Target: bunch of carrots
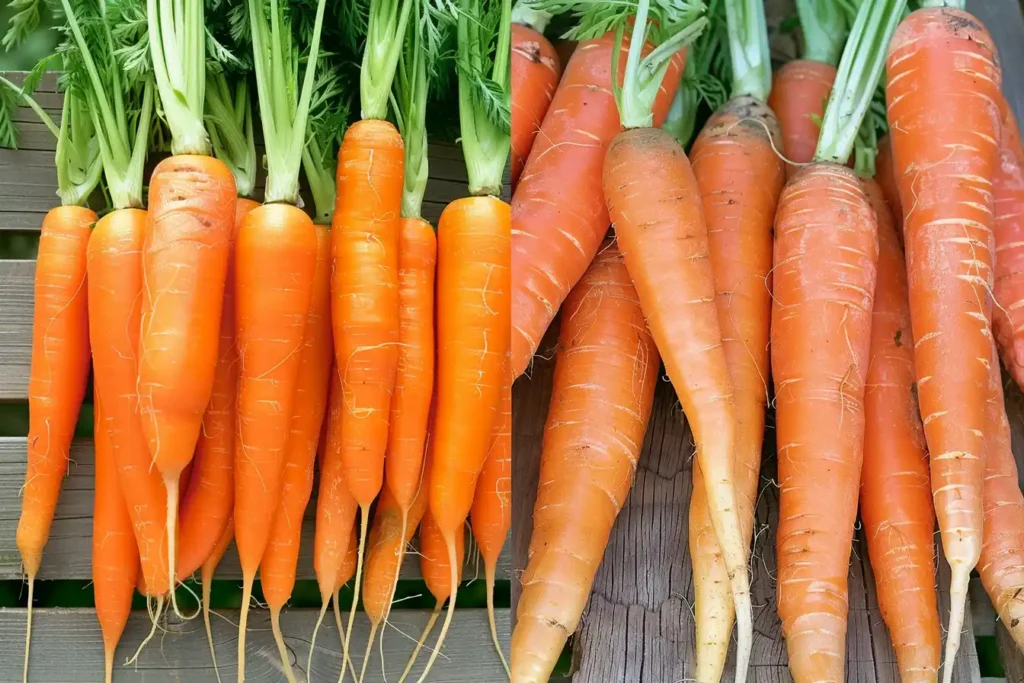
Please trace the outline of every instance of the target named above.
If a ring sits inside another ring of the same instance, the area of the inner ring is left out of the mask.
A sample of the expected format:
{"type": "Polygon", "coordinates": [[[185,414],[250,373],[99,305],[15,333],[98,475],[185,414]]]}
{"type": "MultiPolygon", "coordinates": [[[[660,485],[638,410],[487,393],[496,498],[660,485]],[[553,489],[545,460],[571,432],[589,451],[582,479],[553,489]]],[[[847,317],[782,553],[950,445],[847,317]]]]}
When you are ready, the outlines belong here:
{"type": "Polygon", "coordinates": [[[845,680],[849,566],[859,512],[883,617],[905,682],[951,681],[963,626],[969,576],[976,569],[1003,625],[1024,651],[1024,504],[1009,438],[1000,364],[1024,387],[1024,155],[1019,130],[1002,93],[999,57],[986,28],[956,0],[797,1],[802,57],[772,72],[763,3],[757,0],[591,2],[535,0],[516,6],[513,48],[512,375],[522,377],[557,315],[560,319],[551,402],[545,429],[532,535],[512,639],[512,682],[547,682],[569,637],[577,630],[616,517],[625,504],[643,443],[662,362],[697,443],[688,537],[694,576],[696,660],[688,663],[687,680],[722,681],[735,623],[735,680],[747,680],[752,635],[749,566],[767,409],[775,411],[780,508],[777,535],[777,607],[795,682],[845,680]],[[936,596],[935,523],[944,560],[950,567],[950,613],[940,614],[936,596]],[[564,65],[543,30],[557,14],[577,46],[564,65]],[[711,111],[693,141],[698,113],[711,111]]]}
{"type": "MultiPolygon", "coordinates": [[[[174,3],[108,3],[98,0],[62,0],[64,44],[20,84],[1,81],[0,129],[10,130],[11,103],[31,105],[56,136],[60,204],[43,221],[36,271],[28,466],[17,538],[30,588],[23,680],[30,681],[31,602],[89,376],[94,380],[96,468],[93,580],[109,682],[135,590],[147,598],[154,633],[169,610],[184,618],[177,597],[182,581],[201,573],[202,609],[214,659],[209,610],[211,579],[232,540],[239,550],[244,592],[238,639],[238,682],[245,680],[247,615],[258,575],[287,680],[297,681],[279,617],[294,588],[302,525],[318,469],[314,563],[325,610],[333,597],[343,652],[340,676],[363,680],[373,637],[358,673],[348,651],[359,594],[375,629],[388,618],[407,546],[419,527],[421,564],[439,609],[449,603],[442,630],[418,681],[425,681],[450,625],[463,564],[464,526],[469,525],[484,559],[489,593],[510,523],[511,402],[510,339],[510,209],[500,198],[510,145],[510,5],[508,0],[460,0],[442,12],[424,0],[374,0],[347,10],[325,0],[184,0],[174,3]],[[446,206],[436,230],[420,215],[428,177],[427,110],[443,70],[455,72],[469,193],[446,206]],[[31,97],[48,67],[61,69],[66,104],[57,125],[31,97]],[[349,57],[324,51],[325,34],[363,53],[357,76],[346,71],[349,57]],[[267,177],[261,204],[256,201],[256,127],[261,127],[267,177]],[[338,590],[355,576],[355,597],[346,629],[338,612],[338,590]],[[146,156],[167,141],[170,153],[146,176],[146,156]],[[100,185],[109,201],[100,218],[87,205],[100,185]],[[348,122],[346,87],[358,93],[359,120],[348,122]],[[309,213],[299,192],[302,171],[313,199],[309,213]]],[[[503,663],[490,597],[492,637],[503,663]]],[[[311,647],[304,680],[315,680],[311,647]]],[[[8,45],[27,31],[14,25],[8,45]]]]}

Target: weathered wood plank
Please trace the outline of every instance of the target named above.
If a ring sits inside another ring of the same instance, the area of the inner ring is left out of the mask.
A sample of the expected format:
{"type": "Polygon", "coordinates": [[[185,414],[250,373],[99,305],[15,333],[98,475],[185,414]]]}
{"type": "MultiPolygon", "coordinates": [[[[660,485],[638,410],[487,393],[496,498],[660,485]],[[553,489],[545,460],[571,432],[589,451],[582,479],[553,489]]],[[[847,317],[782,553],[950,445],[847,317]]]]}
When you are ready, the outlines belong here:
{"type": "MultiPolygon", "coordinates": [[[[145,647],[136,665],[123,666],[123,662],[134,653],[149,630],[149,619],[144,612],[133,614],[117,651],[114,680],[153,683],[211,683],[216,680],[201,619],[185,622],[174,620],[145,647]]],[[[29,680],[50,683],[78,683],[103,680],[103,658],[101,634],[93,610],[42,609],[33,613],[34,633],[29,680]]],[[[506,679],[492,644],[484,609],[457,610],[442,654],[429,675],[432,683],[496,683],[506,679]]],[[[341,662],[339,634],[329,614],[318,633],[310,677],[306,671],[309,643],[316,618],[315,610],[292,609],[282,612],[281,622],[290,660],[299,681],[337,681],[341,662]]],[[[246,648],[246,680],[252,683],[281,683],[284,679],[281,660],[271,633],[266,610],[250,611],[246,648]]],[[[382,642],[387,680],[397,680],[430,613],[417,610],[393,610],[382,642]]],[[[20,683],[26,611],[19,609],[0,610],[0,683],[20,683]]],[[[212,626],[221,681],[235,680],[237,673],[237,610],[230,610],[212,619],[212,626]]],[[[361,613],[352,637],[352,651],[357,668],[362,662],[370,624],[361,613]]],[[[375,644],[367,670],[367,681],[382,681],[381,652],[375,644]]],[[[507,651],[510,630],[508,610],[501,610],[495,615],[499,636],[507,651]]],[[[413,670],[414,681],[424,669],[428,653],[425,649],[413,670]]]]}
{"type": "MultiPolygon", "coordinates": [[[[71,456],[73,463],[63,486],[40,574],[40,579],[91,579],[91,543],[94,490],[94,462],[91,440],[81,440],[74,443],[71,456]]],[[[17,521],[20,514],[20,491],[25,475],[26,438],[0,438],[0,579],[20,579],[23,575],[15,539],[17,521]]],[[[297,575],[298,579],[315,579],[312,560],[315,501],[315,493],[304,521],[297,575]]],[[[218,569],[217,579],[236,579],[242,576],[236,551],[233,543],[218,569]]],[[[417,579],[421,576],[418,556],[410,553],[402,569],[402,578],[417,579]]],[[[507,545],[499,559],[498,579],[508,579],[510,575],[510,550],[507,545]]],[[[465,580],[472,580],[476,575],[475,555],[467,552],[465,580]]]]}
{"type": "Polygon", "coordinates": [[[1024,18],[1019,0],[968,0],[967,7],[973,13],[984,23],[997,45],[1003,70],[1003,93],[1019,119],[1024,111],[1024,78],[1021,74],[1020,67],[1024,62],[1024,18]]]}

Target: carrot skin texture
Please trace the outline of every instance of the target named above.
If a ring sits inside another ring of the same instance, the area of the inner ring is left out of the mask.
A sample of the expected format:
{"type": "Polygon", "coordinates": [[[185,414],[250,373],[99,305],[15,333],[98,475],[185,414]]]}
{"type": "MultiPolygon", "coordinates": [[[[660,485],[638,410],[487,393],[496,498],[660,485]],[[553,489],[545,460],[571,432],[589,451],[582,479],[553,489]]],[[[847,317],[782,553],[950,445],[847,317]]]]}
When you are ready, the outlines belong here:
{"type": "MultiPolygon", "coordinates": [[[[615,42],[614,31],[598,39],[581,42],[572,55],[531,151],[513,197],[512,293],[512,370],[514,379],[526,370],[543,336],[568,293],[585,272],[607,232],[609,217],[602,193],[601,172],[608,144],[622,129],[611,87],[611,62],[615,42]]],[[[679,84],[684,61],[681,53],[672,58],[654,105],[654,125],[662,124],[679,84]]],[[[625,69],[628,41],[623,40],[620,55],[620,82],[625,69]]]]}
{"type": "Polygon", "coordinates": [[[510,337],[510,205],[494,197],[470,197],[456,200],[447,205],[439,221],[437,275],[437,387],[434,455],[430,475],[429,506],[434,520],[447,540],[462,534],[462,527],[472,507],[476,481],[486,458],[501,398],[510,337]]]}
{"type": "Polygon", "coordinates": [[[141,419],[138,412],[137,371],[143,285],[142,252],[147,220],[146,211],[126,209],[110,213],[98,222],[90,238],[87,252],[89,280],[88,293],[92,322],[89,327],[94,369],[94,389],[97,401],[103,404],[102,429],[106,431],[118,470],[120,488],[132,521],[141,567],[140,578],[150,596],[164,595],[169,589],[166,514],[167,493],[160,472],[153,467],[141,419]]]}
{"type": "Polygon", "coordinates": [[[332,280],[332,315],[336,358],[341,377],[345,411],[341,415],[342,458],[348,484],[361,507],[369,506],[379,493],[383,479],[391,399],[397,374],[399,330],[399,269],[398,252],[404,159],[402,138],[395,127],[386,121],[362,120],[348,128],[339,153],[336,208],[332,232],[333,271],[332,280]]]}
{"type": "Polygon", "coordinates": [[[143,295],[138,377],[141,417],[153,462],[166,479],[176,478],[193,456],[202,421],[212,393],[217,362],[219,331],[230,243],[234,223],[236,191],[233,176],[225,164],[210,157],[180,155],[159,162],[150,181],[148,222],[143,249],[143,295]]]}
{"type": "MultiPolygon", "coordinates": [[[[444,534],[431,513],[429,506],[419,527],[419,547],[421,558],[421,572],[428,589],[440,604],[452,596],[451,574],[444,534]]],[[[459,533],[454,536],[458,580],[461,581],[465,554],[465,534],[459,533]]]]}
{"type": "Polygon", "coordinates": [[[646,318],[692,430],[709,500],[711,518],[727,567],[739,625],[738,682],[745,676],[752,628],[746,560],[737,507],[734,470],[736,435],[735,398],[727,363],[717,309],[707,230],[699,190],[686,155],[670,133],[657,128],[625,130],[611,143],[605,164],[603,187],[616,236],[646,318]]]}
{"type": "MultiPolygon", "coordinates": [[[[768,350],[771,310],[772,231],[776,207],[785,181],[785,168],[771,144],[780,139],[779,124],[769,108],[751,97],[734,98],[710,119],[695,142],[690,155],[708,229],[708,245],[714,281],[715,301],[729,373],[734,387],[737,427],[735,472],[738,513],[744,545],[749,549],[754,527],[754,511],[757,498],[767,398],[766,383],[770,373],[768,350]]],[[[733,602],[728,590],[728,575],[714,530],[700,467],[695,463],[689,518],[689,543],[693,567],[697,644],[696,681],[718,681],[722,677],[735,616],[733,602]]]]}
{"type": "Polygon", "coordinates": [[[235,449],[235,496],[233,516],[236,521],[235,538],[245,578],[253,577],[269,543],[274,516],[280,500],[286,452],[290,437],[295,396],[317,262],[317,234],[311,219],[297,207],[274,203],[252,211],[243,222],[236,243],[236,320],[240,367],[238,398],[239,439],[235,449]]]}
{"type": "Polygon", "coordinates": [[[235,305],[234,242],[244,218],[260,205],[251,199],[237,198],[235,206],[235,219],[226,278],[220,326],[219,351],[213,392],[204,416],[193,462],[194,475],[185,487],[180,508],[179,535],[176,581],[183,581],[201,567],[213,551],[231,518],[234,492],[234,451],[237,431],[236,400],[238,377],[238,354],[235,336],[235,305]]]}
{"type": "Polygon", "coordinates": [[[995,245],[994,272],[994,295],[996,304],[993,314],[993,330],[1002,360],[1018,387],[1024,386],[1024,267],[1024,153],[1016,120],[1012,112],[1004,103],[1000,157],[994,180],[994,218],[992,226],[995,245]]]}
{"type": "Polygon", "coordinates": [[[139,572],[139,556],[128,508],[120,489],[119,474],[110,433],[105,425],[100,401],[95,401],[95,486],[92,549],[92,573],[95,607],[104,643],[106,680],[110,682],[115,650],[130,615],[132,599],[139,572]]]}
{"type": "Polygon", "coordinates": [[[768,105],[777,116],[782,134],[782,151],[787,160],[794,163],[787,164],[787,177],[792,177],[800,168],[797,164],[806,164],[812,161],[820,133],[820,125],[837,73],[836,67],[822,62],[801,59],[787,62],[775,73],[768,101],[768,105]]]}
{"type": "Polygon", "coordinates": [[[1024,651],[1024,500],[1019,483],[1017,466],[1012,452],[1011,435],[1005,408],[998,358],[994,353],[990,383],[992,395],[988,403],[989,426],[985,464],[984,505],[985,524],[982,549],[978,569],[982,582],[997,612],[999,620],[1010,633],[1019,650],[1024,651]]]}
{"type": "Polygon", "coordinates": [[[281,610],[291,596],[295,581],[303,517],[312,491],[314,466],[326,406],[333,356],[333,345],[330,314],[330,236],[326,227],[316,225],[317,253],[312,295],[307,317],[293,402],[293,412],[282,478],[281,494],[270,536],[260,567],[261,583],[268,606],[281,610]]]}
{"type": "Polygon", "coordinates": [[[48,212],[42,223],[36,266],[31,365],[28,392],[30,417],[26,475],[16,539],[26,574],[33,579],[38,572],[44,547],[48,538],[62,481],[68,469],[69,449],[86,389],[90,357],[86,280],[86,253],[91,226],[98,218],[91,210],[75,206],[61,206],[48,212]]]}
{"type": "Polygon", "coordinates": [[[400,552],[411,540],[422,520],[427,508],[427,495],[417,496],[409,512],[404,539],[401,532],[402,509],[386,484],[375,508],[373,526],[368,537],[362,592],[363,608],[371,622],[378,625],[390,611],[393,588],[401,568],[399,564],[400,552]]]}
{"type": "Polygon", "coordinates": [[[887,112],[896,176],[904,209],[904,230],[919,402],[930,456],[931,484],[944,554],[951,567],[951,611],[943,674],[944,683],[951,681],[953,657],[958,649],[970,571],[977,565],[982,543],[985,430],[985,398],[988,394],[988,365],[991,340],[989,292],[993,289],[993,181],[999,160],[1001,77],[993,41],[979,22],[966,12],[946,7],[918,9],[900,23],[890,45],[887,63],[887,112]]]}
{"type": "Polygon", "coordinates": [[[780,504],[777,538],[778,575],[778,610],[787,644],[790,670],[796,683],[844,679],[848,602],[847,583],[863,456],[864,422],[863,403],[868,362],[878,249],[876,220],[859,179],[846,167],[818,163],[800,170],[788,183],[780,200],[775,222],[774,285],[771,334],[773,376],[776,392],[776,402],[780,504]],[[822,514],[820,500],[830,500],[827,514],[822,514]]]}
{"type": "Polygon", "coordinates": [[[512,29],[511,75],[512,89],[511,111],[512,117],[511,162],[511,183],[516,186],[535,138],[557,88],[561,72],[559,56],[552,44],[543,34],[530,27],[513,22],[512,29]]]}
{"type": "Polygon", "coordinates": [[[641,311],[639,301],[618,248],[607,242],[564,303],[552,395],[545,428],[533,530],[512,639],[512,680],[518,683],[547,682],[569,635],[577,629],[613,525],[631,487],[652,407],[659,366],[659,355],[641,311]]]}
{"type": "Polygon", "coordinates": [[[402,509],[409,510],[421,486],[428,421],[433,392],[435,368],[434,296],[437,253],[437,238],[432,226],[420,218],[402,218],[399,246],[399,351],[395,387],[391,402],[387,454],[385,460],[385,477],[388,487],[402,509]]]}
{"type": "Polygon", "coordinates": [[[901,249],[904,245],[902,205],[900,201],[899,188],[895,175],[893,163],[891,143],[887,134],[878,140],[877,147],[877,154],[875,162],[876,170],[875,180],[880,188],[887,204],[894,224],[901,249]]]}
{"type": "Polygon", "coordinates": [[[502,388],[497,417],[494,423],[492,438],[487,457],[478,479],[470,515],[471,527],[488,575],[492,575],[511,526],[511,457],[511,379],[506,371],[506,380],[502,388]]]}
{"type": "Polygon", "coordinates": [[[935,520],[929,477],[927,448],[915,394],[915,376],[906,265],[888,205],[877,182],[865,180],[865,189],[878,223],[879,256],[872,319],[870,355],[864,398],[865,432],[860,507],[880,610],[892,641],[903,683],[927,683],[936,681],[941,655],[940,629],[935,588],[934,538],[935,520]]]}

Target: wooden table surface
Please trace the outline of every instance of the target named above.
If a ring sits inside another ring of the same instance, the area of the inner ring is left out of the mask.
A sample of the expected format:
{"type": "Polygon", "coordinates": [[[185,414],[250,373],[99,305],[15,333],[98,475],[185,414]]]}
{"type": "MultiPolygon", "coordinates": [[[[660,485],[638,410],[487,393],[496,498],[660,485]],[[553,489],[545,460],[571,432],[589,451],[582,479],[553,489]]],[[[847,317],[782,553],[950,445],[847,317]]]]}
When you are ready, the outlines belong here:
{"type": "MultiPolygon", "coordinates": [[[[693,595],[686,523],[692,476],[693,439],[670,383],[660,383],[632,491],[614,527],[582,624],[573,639],[572,680],[578,683],[673,683],[692,679],[694,656],[693,595]]],[[[754,606],[754,637],[751,680],[761,683],[789,682],[786,648],[775,606],[775,536],[778,507],[772,427],[769,420],[752,559],[752,598],[754,606]]],[[[529,373],[514,385],[513,574],[518,577],[526,563],[543,430],[550,395],[555,337],[549,332],[529,373]]],[[[879,612],[862,532],[854,542],[849,579],[850,612],[847,651],[847,681],[860,683],[891,683],[899,680],[893,651],[879,612]]],[[[1020,117],[1024,110],[1024,27],[1018,0],[973,0],[967,4],[989,27],[1002,53],[1005,92],[1020,117]]],[[[953,681],[966,683],[980,680],[972,623],[969,614],[953,681]]],[[[1007,388],[1007,406],[1014,433],[1014,450],[1024,475],[1024,399],[1016,388],[1007,388]]],[[[1009,681],[1024,683],[1024,662],[1001,625],[995,624],[1009,681]]],[[[769,24],[775,26],[794,11],[790,0],[767,0],[769,24]]],[[[773,54],[783,56],[793,48],[792,37],[774,35],[773,54]]],[[[943,559],[939,564],[938,586],[948,586],[948,567],[943,559]]],[[[948,593],[940,592],[941,614],[948,615],[948,593]]],[[[519,585],[513,581],[513,620],[519,585]]]]}

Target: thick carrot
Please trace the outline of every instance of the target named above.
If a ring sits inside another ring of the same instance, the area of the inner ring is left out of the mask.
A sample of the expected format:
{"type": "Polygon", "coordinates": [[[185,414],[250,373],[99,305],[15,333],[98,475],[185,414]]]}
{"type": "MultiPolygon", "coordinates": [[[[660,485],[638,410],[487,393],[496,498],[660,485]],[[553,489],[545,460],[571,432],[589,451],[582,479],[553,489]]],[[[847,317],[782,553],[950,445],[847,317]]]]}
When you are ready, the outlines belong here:
{"type": "Polygon", "coordinates": [[[984,532],[982,549],[978,569],[982,582],[1002,623],[1008,630],[1020,650],[1024,652],[1024,500],[1018,480],[1018,472],[1011,446],[1011,436],[1005,408],[998,358],[993,354],[990,376],[991,395],[988,402],[984,494],[984,532]]]}
{"type": "Polygon", "coordinates": [[[988,295],[993,286],[992,262],[993,180],[997,173],[1000,132],[1000,71],[993,41],[982,25],[966,11],[944,7],[919,9],[903,20],[892,41],[888,55],[886,96],[894,165],[904,212],[904,229],[918,393],[931,465],[931,483],[944,554],[951,567],[951,609],[942,680],[950,682],[964,618],[969,577],[982,551],[985,409],[990,342],[988,295]]]}
{"type": "Polygon", "coordinates": [[[233,519],[229,517],[221,536],[201,566],[201,593],[203,619],[212,661],[218,683],[221,683],[212,632],[212,626],[210,618],[210,607],[213,577],[218,566],[234,536],[234,528],[233,519]]]}
{"type": "MultiPolygon", "coordinates": [[[[542,338],[570,289],[574,286],[589,265],[608,230],[609,219],[602,193],[600,172],[608,144],[621,129],[611,86],[611,67],[615,38],[614,31],[598,39],[581,42],[570,60],[520,178],[512,202],[514,218],[512,262],[513,309],[512,370],[514,378],[525,372],[542,338]]],[[[654,112],[655,126],[664,120],[678,86],[684,62],[680,56],[672,60],[656,97],[654,112]]],[[[625,68],[627,44],[624,40],[620,53],[620,77],[625,68]]]]}
{"type": "Polygon", "coordinates": [[[521,2],[513,9],[511,68],[512,96],[511,106],[512,124],[511,157],[511,183],[515,187],[532,148],[534,139],[539,129],[553,97],[561,74],[561,66],[558,53],[544,34],[549,14],[535,10],[521,2]]]}
{"type": "Polygon", "coordinates": [[[993,314],[993,330],[1000,354],[1004,364],[1018,386],[1024,386],[1024,154],[1015,117],[1005,102],[1001,132],[1000,159],[994,180],[994,215],[992,224],[995,246],[994,296],[996,305],[993,314]]]}
{"type": "Polygon", "coordinates": [[[787,174],[790,178],[799,168],[796,164],[805,164],[812,161],[820,132],[821,120],[835,80],[837,71],[835,65],[811,60],[800,59],[787,62],[776,72],[768,105],[777,115],[782,134],[782,151],[787,161],[794,162],[787,165],[787,174]]]}
{"type": "Polygon", "coordinates": [[[629,491],[650,415],[660,362],[657,351],[641,311],[639,301],[616,245],[607,242],[564,303],[551,401],[544,433],[539,486],[528,558],[512,641],[512,680],[523,683],[547,681],[569,636],[577,629],[613,525],[629,491]]]}
{"type": "Polygon", "coordinates": [[[305,333],[299,356],[299,370],[294,392],[291,424],[281,479],[280,500],[260,567],[262,589],[270,611],[272,627],[288,680],[294,683],[294,674],[280,628],[280,611],[291,596],[295,582],[303,518],[312,491],[314,467],[326,404],[333,352],[330,312],[330,237],[326,226],[316,225],[317,250],[313,289],[305,324],[305,333]]]}
{"type": "Polygon", "coordinates": [[[934,539],[935,518],[929,481],[927,450],[915,393],[914,353],[912,341],[906,267],[889,208],[877,183],[865,180],[866,192],[877,219],[879,252],[872,321],[870,354],[864,398],[865,432],[860,508],[881,612],[893,644],[902,681],[924,683],[937,680],[940,652],[940,629],[935,588],[934,539]]]}
{"type": "MultiPolygon", "coordinates": [[[[234,217],[235,189],[233,176],[225,164],[208,156],[180,155],[163,160],[155,169],[149,185],[149,209],[142,253],[142,306],[137,375],[140,417],[154,467],[162,474],[167,494],[166,514],[168,576],[175,577],[178,489],[179,475],[193,457],[205,411],[211,398],[217,364],[222,303],[234,217]]],[[[147,587],[154,589],[147,576],[147,587]]]]}
{"type": "Polygon", "coordinates": [[[238,352],[235,340],[235,289],[233,243],[238,230],[246,216],[260,204],[252,200],[240,198],[235,202],[235,216],[220,324],[219,348],[214,387],[210,402],[205,413],[193,463],[194,473],[183,492],[179,520],[179,536],[176,581],[182,581],[202,566],[224,534],[231,516],[234,492],[233,475],[237,424],[236,413],[236,397],[238,378],[238,352]]]}
{"type": "Polygon", "coordinates": [[[95,438],[95,487],[92,546],[92,575],[95,606],[104,644],[104,667],[106,683],[111,683],[115,651],[130,615],[132,599],[139,572],[139,555],[126,502],[121,492],[118,470],[110,431],[104,422],[102,400],[94,400],[95,438]]]}
{"type": "Polygon", "coordinates": [[[887,134],[877,141],[877,155],[875,160],[876,174],[875,179],[882,192],[891,214],[900,244],[903,245],[903,216],[899,193],[899,189],[893,164],[891,144],[887,134]]]}
{"type": "Polygon", "coordinates": [[[267,204],[250,212],[243,222],[236,240],[236,327],[240,373],[237,408],[240,431],[234,461],[235,496],[233,512],[236,542],[243,574],[243,593],[238,645],[239,681],[244,681],[245,632],[253,582],[271,537],[274,517],[279,508],[297,386],[317,263],[318,235],[310,217],[292,204],[267,204]]]}
{"type": "MultiPolygon", "coordinates": [[[[735,457],[736,499],[744,547],[749,547],[752,537],[763,439],[769,368],[768,348],[771,308],[772,231],[775,211],[785,178],[784,165],[773,150],[773,141],[779,140],[779,125],[772,111],[755,97],[734,97],[710,119],[696,140],[690,155],[707,225],[710,261],[714,279],[715,302],[728,369],[734,388],[737,429],[735,457]]],[[[702,471],[695,465],[689,515],[689,543],[694,572],[694,605],[698,647],[695,677],[698,681],[719,681],[725,665],[734,618],[726,567],[712,522],[702,471]]]]}
{"type": "Polygon", "coordinates": [[[506,364],[504,385],[502,389],[498,415],[494,423],[491,442],[487,457],[479,476],[470,515],[471,527],[484,564],[487,599],[488,618],[493,644],[506,673],[510,676],[510,670],[499,640],[494,615],[494,591],[498,559],[511,527],[512,457],[511,441],[512,415],[511,377],[506,364]]]}

